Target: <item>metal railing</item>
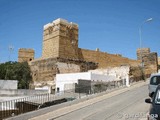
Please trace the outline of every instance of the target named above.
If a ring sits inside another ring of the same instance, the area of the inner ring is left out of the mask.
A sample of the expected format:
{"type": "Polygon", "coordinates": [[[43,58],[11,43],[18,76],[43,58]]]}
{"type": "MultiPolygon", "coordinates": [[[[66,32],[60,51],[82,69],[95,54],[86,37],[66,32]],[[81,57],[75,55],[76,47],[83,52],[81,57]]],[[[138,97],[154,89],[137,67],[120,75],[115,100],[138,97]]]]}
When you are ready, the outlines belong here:
{"type": "Polygon", "coordinates": [[[39,107],[38,106],[46,102],[51,99],[49,94],[40,94],[42,95],[31,96],[17,99],[6,101],[4,101],[0,102],[0,119],[2,119],[8,117],[13,116],[27,112],[35,110],[39,107]]]}
{"type": "Polygon", "coordinates": [[[122,80],[118,81],[106,82],[101,82],[94,84],[93,84],[90,86],[76,86],[75,89],[66,90],[64,91],[60,91],[54,94],[43,94],[31,96],[25,97],[23,98],[0,102],[0,120],[2,120],[2,119],[14,116],[39,109],[49,106],[53,105],[58,104],[76,99],[79,99],[87,96],[90,95],[102,92],[120,87],[126,86],[125,85],[125,80],[122,80]]]}

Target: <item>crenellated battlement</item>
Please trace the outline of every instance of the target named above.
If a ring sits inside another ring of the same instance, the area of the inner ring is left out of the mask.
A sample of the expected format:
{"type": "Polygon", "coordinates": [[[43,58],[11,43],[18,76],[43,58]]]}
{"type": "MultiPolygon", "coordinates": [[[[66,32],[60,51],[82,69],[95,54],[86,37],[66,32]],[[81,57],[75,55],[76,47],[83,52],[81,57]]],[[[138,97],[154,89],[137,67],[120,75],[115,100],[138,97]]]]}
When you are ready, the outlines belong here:
{"type": "Polygon", "coordinates": [[[52,22],[45,25],[44,25],[43,29],[45,30],[49,28],[49,27],[53,27],[60,24],[73,27],[78,29],[78,24],[72,22],[68,22],[67,20],[60,18],[57,19],[52,22]]]}

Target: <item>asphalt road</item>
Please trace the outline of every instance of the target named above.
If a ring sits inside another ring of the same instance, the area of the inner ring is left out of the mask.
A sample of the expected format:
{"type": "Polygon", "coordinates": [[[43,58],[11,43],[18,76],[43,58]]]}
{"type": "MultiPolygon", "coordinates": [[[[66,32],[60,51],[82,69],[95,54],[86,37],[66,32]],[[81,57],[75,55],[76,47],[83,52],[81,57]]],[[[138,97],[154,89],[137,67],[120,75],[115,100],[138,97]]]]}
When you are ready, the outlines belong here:
{"type": "Polygon", "coordinates": [[[139,87],[122,93],[120,94],[96,103],[86,107],[84,107],[75,111],[69,113],[65,115],[56,118],[53,120],[135,120],[146,119],[146,113],[147,113],[149,108],[149,104],[147,104],[144,102],[145,98],[148,98],[148,92],[147,85],[146,85],[139,87]]]}

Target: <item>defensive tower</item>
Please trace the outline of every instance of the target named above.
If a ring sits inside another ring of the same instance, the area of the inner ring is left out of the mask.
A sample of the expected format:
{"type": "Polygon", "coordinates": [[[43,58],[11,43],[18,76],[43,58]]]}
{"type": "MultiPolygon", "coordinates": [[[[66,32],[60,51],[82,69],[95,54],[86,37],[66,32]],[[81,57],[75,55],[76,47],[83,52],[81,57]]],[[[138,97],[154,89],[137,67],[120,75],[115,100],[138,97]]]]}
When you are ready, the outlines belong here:
{"type": "Polygon", "coordinates": [[[42,58],[56,58],[54,57],[66,58],[77,59],[78,57],[78,25],[74,23],[70,22],[70,23],[66,20],[62,19],[58,18],[60,19],[55,20],[51,23],[44,25],[43,40],[42,58]]]}

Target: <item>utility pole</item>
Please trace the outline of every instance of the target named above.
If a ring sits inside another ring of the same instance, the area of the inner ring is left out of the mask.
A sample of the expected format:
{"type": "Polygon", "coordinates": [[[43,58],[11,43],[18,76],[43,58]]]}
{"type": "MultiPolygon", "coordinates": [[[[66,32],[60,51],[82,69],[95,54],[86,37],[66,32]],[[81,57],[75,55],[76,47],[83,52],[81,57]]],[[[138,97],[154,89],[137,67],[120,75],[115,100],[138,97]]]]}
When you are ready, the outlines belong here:
{"type": "Polygon", "coordinates": [[[14,50],[14,46],[13,45],[9,45],[8,47],[9,53],[9,61],[11,61],[11,55],[14,50]]]}

